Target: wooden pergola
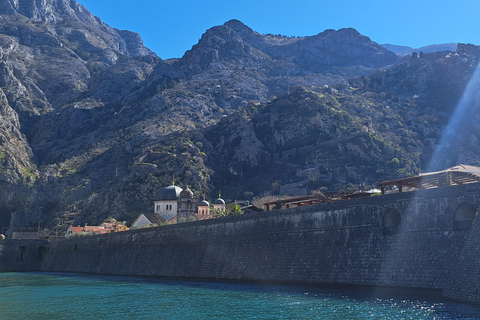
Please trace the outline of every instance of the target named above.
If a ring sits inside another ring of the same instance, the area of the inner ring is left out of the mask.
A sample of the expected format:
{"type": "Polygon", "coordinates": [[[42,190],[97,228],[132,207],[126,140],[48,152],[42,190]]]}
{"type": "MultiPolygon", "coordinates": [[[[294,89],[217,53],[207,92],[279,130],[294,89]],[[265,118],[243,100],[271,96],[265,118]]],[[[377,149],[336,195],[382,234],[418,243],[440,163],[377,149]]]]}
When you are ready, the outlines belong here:
{"type": "Polygon", "coordinates": [[[264,203],[265,211],[269,211],[273,209],[278,209],[310,205],[323,202],[322,198],[316,195],[307,195],[309,196],[304,196],[284,199],[272,201],[264,203]]]}
{"type": "Polygon", "coordinates": [[[391,180],[378,183],[381,189],[383,195],[386,187],[394,185],[398,187],[399,192],[403,192],[406,187],[411,188],[414,190],[429,189],[434,188],[451,186],[472,183],[480,182],[480,167],[465,165],[457,165],[457,166],[441,171],[421,174],[418,176],[391,180]]]}
{"type": "Polygon", "coordinates": [[[349,193],[340,192],[336,192],[326,193],[322,195],[318,194],[304,196],[298,197],[281,199],[268,202],[264,203],[264,207],[265,211],[268,211],[276,209],[283,209],[311,205],[320,203],[324,203],[333,202],[371,196],[373,194],[370,192],[365,192],[361,192],[349,193]]]}

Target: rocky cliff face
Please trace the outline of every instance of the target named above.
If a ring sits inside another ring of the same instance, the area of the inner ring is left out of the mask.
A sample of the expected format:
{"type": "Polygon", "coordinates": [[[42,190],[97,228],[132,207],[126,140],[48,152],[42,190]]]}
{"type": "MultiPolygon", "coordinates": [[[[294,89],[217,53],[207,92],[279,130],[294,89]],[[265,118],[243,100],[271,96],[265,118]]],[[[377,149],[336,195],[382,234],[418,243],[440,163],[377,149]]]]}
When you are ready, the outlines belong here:
{"type": "MultiPolygon", "coordinates": [[[[149,212],[156,190],[170,183],[173,177],[204,195],[221,188],[228,199],[278,191],[277,185],[303,182],[296,174],[307,168],[316,168],[321,177],[309,182],[308,189],[335,188],[370,183],[379,178],[417,173],[424,165],[428,152],[423,155],[420,149],[431,150],[453,106],[439,94],[458,97],[476,62],[474,49],[398,61],[395,55],[352,29],[328,30],[312,37],[296,38],[259,34],[235,19],[206,31],[199,42],[181,58],[163,61],[143,45],[138,34],[112,29],[73,0],[0,0],[0,204],[0,225],[29,226],[41,224],[47,227],[62,226],[71,223],[97,223],[109,216],[129,221],[142,212],[149,212]]],[[[474,151],[467,159],[476,159],[474,151]]]]}
{"type": "MultiPolygon", "coordinates": [[[[72,101],[81,101],[85,98],[92,96],[90,88],[94,79],[101,82],[97,88],[102,92],[102,79],[108,71],[127,57],[151,57],[150,64],[156,64],[159,60],[151,51],[144,47],[139,36],[131,32],[116,30],[107,26],[75,1],[22,1],[0,1],[0,93],[2,121],[1,163],[2,179],[4,185],[0,202],[1,214],[0,221],[3,227],[8,223],[10,212],[23,208],[27,213],[37,206],[37,217],[43,213],[38,207],[44,205],[37,202],[39,197],[48,203],[50,209],[57,199],[56,190],[39,193],[38,187],[42,182],[49,181],[49,173],[42,168],[46,154],[51,150],[52,140],[71,141],[66,137],[76,131],[79,121],[65,132],[57,122],[72,101]]],[[[128,81],[131,86],[137,74],[134,70],[128,79],[117,78],[117,83],[120,87],[123,81],[128,81]]],[[[115,92],[111,93],[105,92],[97,100],[118,98],[115,92]]],[[[83,103],[87,109],[92,109],[91,105],[83,103]]],[[[96,105],[96,100],[92,100],[92,105],[96,105]]]]}
{"type": "Polygon", "coordinates": [[[38,24],[46,27],[52,33],[48,34],[38,33],[40,37],[33,37],[33,34],[25,35],[29,32],[35,32],[35,29],[24,26],[22,40],[33,41],[43,45],[49,42],[53,44],[63,41],[73,42],[87,52],[107,50],[111,54],[110,58],[114,58],[114,51],[124,55],[141,56],[153,54],[150,50],[144,47],[141,38],[133,32],[116,30],[103,23],[100,19],[94,16],[83,6],[75,1],[65,0],[44,0],[40,1],[32,0],[4,0],[0,5],[0,14],[4,15],[4,20],[9,20],[7,17],[17,22],[26,22],[27,20],[32,24],[38,24]],[[47,23],[42,25],[41,22],[47,23]]]}

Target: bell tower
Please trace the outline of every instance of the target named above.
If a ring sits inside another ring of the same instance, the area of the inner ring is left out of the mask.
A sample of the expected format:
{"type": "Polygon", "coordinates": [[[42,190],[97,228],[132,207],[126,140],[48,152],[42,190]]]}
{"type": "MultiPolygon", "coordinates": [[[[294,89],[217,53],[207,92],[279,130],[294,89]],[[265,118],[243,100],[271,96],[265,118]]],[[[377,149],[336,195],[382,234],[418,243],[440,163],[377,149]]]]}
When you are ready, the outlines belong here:
{"type": "Polygon", "coordinates": [[[180,194],[179,202],[179,206],[177,218],[177,222],[184,222],[189,221],[190,217],[194,215],[195,214],[196,206],[196,199],[193,198],[193,192],[189,189],[188,185],[187,188],[183,190],[180,194]]]}

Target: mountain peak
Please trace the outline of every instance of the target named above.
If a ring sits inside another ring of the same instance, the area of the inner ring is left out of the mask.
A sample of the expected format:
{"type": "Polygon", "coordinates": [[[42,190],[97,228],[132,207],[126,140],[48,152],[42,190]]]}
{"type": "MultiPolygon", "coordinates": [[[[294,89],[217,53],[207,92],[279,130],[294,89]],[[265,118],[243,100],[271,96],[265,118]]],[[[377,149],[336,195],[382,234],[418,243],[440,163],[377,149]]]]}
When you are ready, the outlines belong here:
{"type": "Polygon", "coordinates": [[[240,37],[245,41],[249,43],[253,43],[257,42],[260,35],[239,20],[234,19],[225,23],[224,26],[226,26],[233,30],[240,37]]]}
{"type": "Polygon", "coordinates": [[[344,28],[337,30],[329,29],[322,32],[315,36],[310,37],[313,38],[319,37],[322,38],[326,37],[330,37],[341,40],[339,39],[350,41],[372,42],[371,41],[371,39],[359,33],[356,29],[352,28],[344,28]]]}
{"type": "Polygon", "coordinates": [[[224,25],[229,27],[235,31],[240,34],[246,34],[253,33],[254,31],[246,25],[240,21],[235,19],[232,19],[224,24],[224,25]]]}
{"type": "Polygon", "coordinates": [[[356,36],[361,35],[356,29],[350,27],[348,28],[343,28],[338,30],[338,33],[343,34],[358,35],[356,36]]]}
{"type": "Polygon", "coordinates": [[[235,26],[245,27],[249,28],[244,23],[239,20],[235,19],[232,19],[223,24],[226,25],[232,28],[233,29],[235,29],[235,26]]]}

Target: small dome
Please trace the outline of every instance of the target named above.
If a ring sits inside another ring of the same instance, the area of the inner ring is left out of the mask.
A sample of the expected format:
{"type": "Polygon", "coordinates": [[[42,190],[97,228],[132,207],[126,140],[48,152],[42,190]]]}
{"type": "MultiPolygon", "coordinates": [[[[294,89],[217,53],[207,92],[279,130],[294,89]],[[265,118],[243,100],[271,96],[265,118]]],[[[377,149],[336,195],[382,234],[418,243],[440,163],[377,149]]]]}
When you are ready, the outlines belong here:
{"type": "Polygon", "coordinates": [[[209,202],[208,202],[205,200],[201,201],[198,205],[200,207],[208,206],[207,207],[210,205],[209,202]]]}
{"type": "Polygon", "coordinates": [[[156,201],[173,201],[178,199],[182,190],[180,187],[172,185],[164,188],[158,191],[156,195],[156,201]]]}
{"type": "Polygon", "coordinates": [[[225,201],[223,199],[219,198],[217,199],[212,203],[214,204],[221,205],[225,205],[225,201]]]}
{"type": "Polygon", "coordinates": [[[183,190],[180,194],[180,197],[183,198],[192,198],[193,196],[193,192],[189,189],[188,185],[187,188],[183,190]]]}
{"type": "Polygon", "coordinates": [[[0,234],[0,240],[5,240],[5,236],[2,234],[0,234]]]}

